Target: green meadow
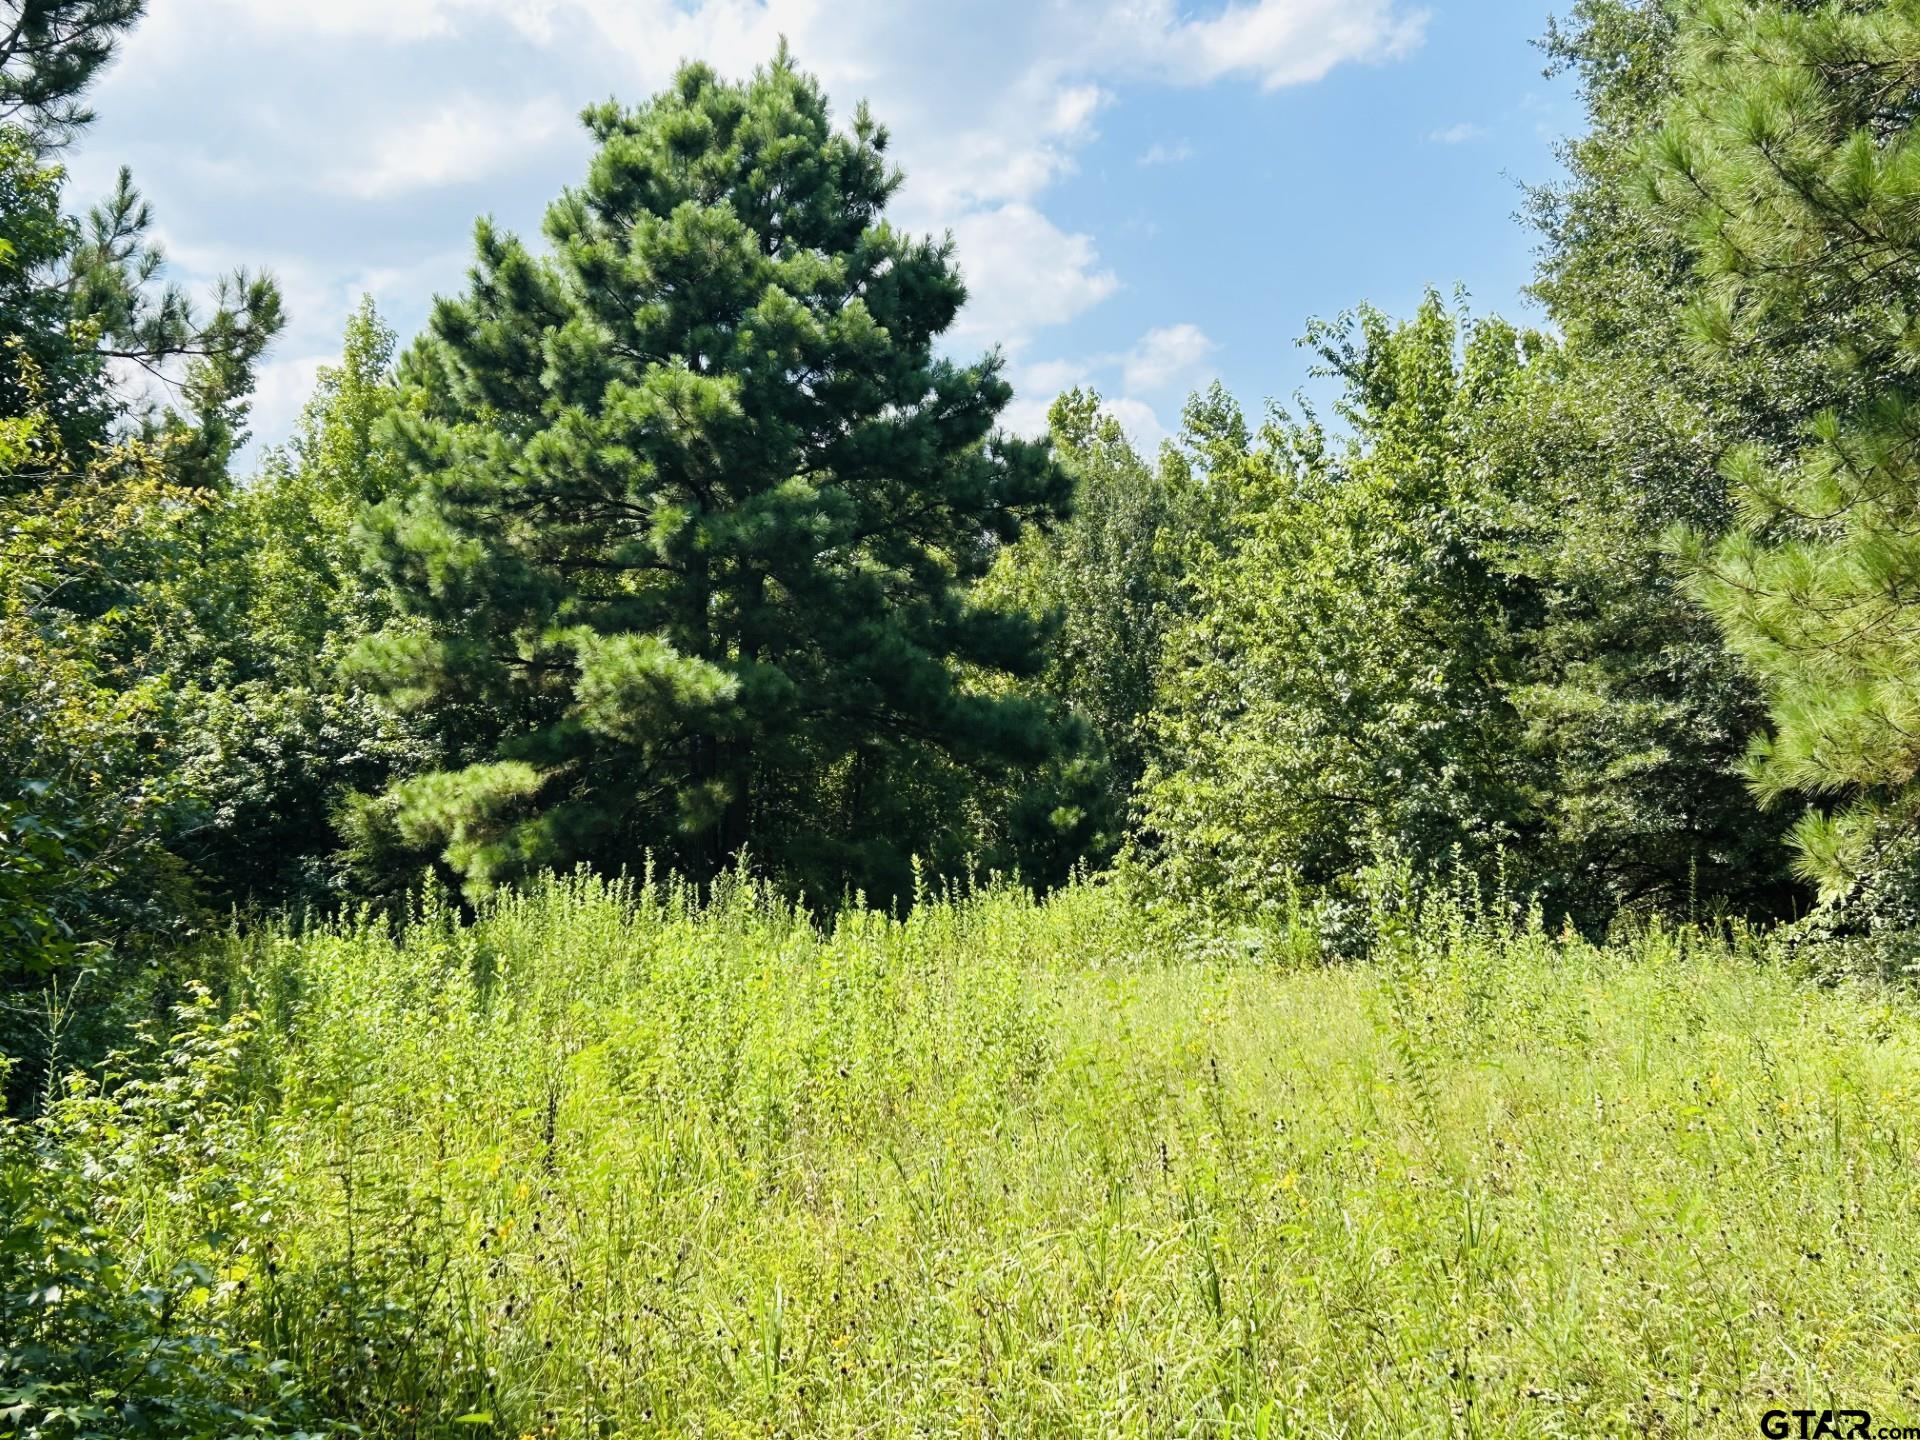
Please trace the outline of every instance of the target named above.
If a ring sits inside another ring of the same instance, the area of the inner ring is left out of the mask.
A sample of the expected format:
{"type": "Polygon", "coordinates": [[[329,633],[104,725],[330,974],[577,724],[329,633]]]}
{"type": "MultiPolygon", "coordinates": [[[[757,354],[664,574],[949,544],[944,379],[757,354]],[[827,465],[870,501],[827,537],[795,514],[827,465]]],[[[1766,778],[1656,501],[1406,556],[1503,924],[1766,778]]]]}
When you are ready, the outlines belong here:
{"type": "Polygon", "coordinates": [[[238,1375],[251,1348],[282,1363],[243,1382],[379,1436],[1207,1436],[1749,1434],[1770,1407],[1920,1413],[1915,1159],[1920,1019],[1872,990],[1811,988],[1743,941],[1654,927],[1606,949],[1447,901],[1382,914],[1383,951],[1365,965],[1303,966],[1290,947],[1209,960],[1190,937],[1148,925],[1116,890],[1084,885],[1041,903],[1006,889],[923,904],[903,920],[854,911],[822,926],[744,882],[711,900],[574,878],[487,906],[471,924],[429,902],[402,926],[349,925],[233,941],[217,963],[231,1000],[189,1002],[174,1043],[49,1106],[44,1121],[122,1259],[104,1283],[146,1287],[238,1375]]]}

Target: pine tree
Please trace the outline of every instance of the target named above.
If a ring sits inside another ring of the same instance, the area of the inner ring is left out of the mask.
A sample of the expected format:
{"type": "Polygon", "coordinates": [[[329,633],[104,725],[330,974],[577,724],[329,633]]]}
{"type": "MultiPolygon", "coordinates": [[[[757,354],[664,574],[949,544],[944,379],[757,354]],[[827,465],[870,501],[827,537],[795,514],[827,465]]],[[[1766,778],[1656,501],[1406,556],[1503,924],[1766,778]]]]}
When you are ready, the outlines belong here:
{"type": "Polygon", "coordinates": [[[280,294],[271,277],[242,270],[219,280],[211,311],[200,310],[181,287],[164,282],[165,254],[154,235],[153,212],[123,167],[111,195],[79,218],[61,210],[66,177],[57,153],[93,120],[84,94],[114,55],[121,37],[144,13],[146,0],[15,0],[0,17],[0,336],[0,417],[44,416],[56,426],[62,444],[78,458],[119,430],[137,429],[163,451],[173,477],[200,488],[218,488],[228,460],[245,438],[244,421],[258,361],[284,324],[280,294]],[[165,405],[114,382],[115,366],[170,393],[165,405]]]}
{"type": "Polygon", "coordinates": [[[115,53],[120,37],[145,14],[147,0],[11,0],[8,17],[0,17],[0,123],[26,131],[41,152],[62,146],[94,118],[83,102],[84,93],[115,53]]]}
{"type": "Polygon", "coordinates": [[[1837,402],[1813,420],[1797,452],[1755,444],[1733,454],[1726,470],[1740,508],[1735,528],[1713,544],[1695,534],[1683,548],[1700,594],[1767,689],[1772,731],[1753,748],[1750,775],[1763,796],[1812,795],[1819,802],[1797,828],[1802,870],[1833,899],[1858,890],[1920,821],[1920,419],[1920,134],[1913,121],[1920,98],[1920,5],[1908,0],[1870,5],[1706,4],[1684,28],[1677,91],[1648,167],[1658,204],[1687,222],[1705,289],[1692,314],[1694,334],[1710,351],[1785,361],[1812,354],[1837,402]]]}
{"type": "MultiPolygon", "coordinates": [[[[608,103],[585,116],[600,148],[585,181],[548,210],[549,257],[482,222],[469,293],[438,304],[429,333],[405,358],[395,438],[410,479],[368,524],[371,548],[402,616],[364,649],[369,673],[399,702],[432,709],[464,767],[412,780],[393,796],[400,825],[480,887],[547,863],[638,864],[645,850],[700,875],[743,849],[807,885],[912,883],[905,862],[972,802],[957,777],[1039,767],[1056,757],[1062,734],[1040,705],[991,677],[1032,675],[1044,659],[1040,624],[969,594],[1003,543],[1065,511],[1071,485],[1043,446],[1000,434],[995,420],[1010,397],[998,355],[959,365],[934,350],[965,298],[949,243],[904,237],[882,215],[901,178],[886,160],[887,134],[861,107],[847,133],[833,129],[825,96],[783,53],[738,85],[690,64],[661,96],[630,111],[608,103]]],[[[1048,811],[1052,828],[1069,832],[1084,818],[1067,802],[1048,811]]]]}
{"type": "Polygon", "coordinates": [[[1806,360],[1812,350],[1739,353],[1688,346],[1687,304],[1700,291],[1684,217],[1648,201],[1643,152],[1681,85],[1678,33],[1693,0],[1576,0],[1544,41],[1554,69],[1575,77],[1589,124],[1561,149],[1565,180],[1532,190],[1530,211],[1543,241],[1534,291],[1563,342],[1531,374],[1497,440],[1510,457],[1492,463],[1534,470],[1521,528],[1532,535],[1524,565],[1539,578],[1547,603],[1527,686],[1519,693],[1558,844],[1566,848],[1558,890],[1575,910],[1603,923],[1616,907],[1683,913],[1697,905],[1754,915],[1791,913],[1806,903],[1789,870],[1788,816],[1762,807],[1743,777],[1743,753],[1767,717],[1760,687],[1690,591],[1665,538],[1675,525],[1723,530],[1732,512],[1720,461],[1736,445],[1789,441],[1833,395],[1832,379],[1806,360]]]}

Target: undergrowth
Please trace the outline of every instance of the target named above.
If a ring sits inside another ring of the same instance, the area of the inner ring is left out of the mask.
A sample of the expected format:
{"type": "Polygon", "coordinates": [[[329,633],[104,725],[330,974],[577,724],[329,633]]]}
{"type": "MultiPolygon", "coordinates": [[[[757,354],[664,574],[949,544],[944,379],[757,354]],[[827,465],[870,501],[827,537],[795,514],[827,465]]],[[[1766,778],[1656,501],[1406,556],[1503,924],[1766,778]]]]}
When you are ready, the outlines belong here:
{"type": "Polygon", "coordinates": [[[1796,982],[1746,939],[1651,926],[1606,948],[1453,898],[1380,907],[1371,962],[1330,968],[1180,956],[1114,890],[1084,885],[1039,902],[1009,889],[921,905],[903,920],[853,911],[823,927],[744,881],[711,898],[569,878],[496,902],[470,923],[432,899],[397,927],[371,921],[232,939],[218,958],[225,994],[184,1008],[177,1038],[64,1091],[38,1121],[6,1131],[6,1243],[0,1246],[0,1436],[129,1433],[137,1383],[74,1358],[90,1324],[147,1347],[189,1402],[170,1435],[355,1428],[370,1436],[1556,1435],[1630,1431],[1750,1434],[1767,1408],[1846,1408],[1917,1419],[1915,1106],[1920,1097],[1920,1020],[1881,992],[1796,982]],[[73,1238],[51,1268],[32,1249],[48,1225],[73,1238]],[[191,1360],[153,1347],[192,1336],[191,1360]]]}

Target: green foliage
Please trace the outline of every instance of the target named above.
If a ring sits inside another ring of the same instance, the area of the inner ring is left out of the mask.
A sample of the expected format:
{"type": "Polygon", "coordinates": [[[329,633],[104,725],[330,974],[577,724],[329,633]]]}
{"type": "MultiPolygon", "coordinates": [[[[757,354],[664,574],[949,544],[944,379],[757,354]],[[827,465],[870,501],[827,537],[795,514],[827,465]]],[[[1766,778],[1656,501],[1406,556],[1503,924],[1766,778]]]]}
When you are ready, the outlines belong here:
{"type": "Polygon", "coordinates": [[[389,619],[380,590],[364,575],[354,531],[364,512],[397,492],[404,476],[399,455],[380,431],[398,399],[392,380],[396,338],[368,298],[347,321],[340,364],[321,367],[313,394],[289,443],[266,454],[259,474],[234,496],[236,542],[246,553],[248,610],[239,623],[250,641],[267,653],[261,663],[291,681],[323,675],[358,637],[389,619]]]}
{"type": "Polygon", "coordinates": [[[1786,871],[1785,817],[1762,810],[1743,780],[1746,743],[1765,721],[1759,689],[1724,644],[1710,616],[1692,600],[1662,537],[1677,523],[1716,523],[1725,513],[1719,484],[1707,483],[1718,444],[1698,407],[1670,386],[1637,384],[1638,367],[1626,357],[1558,348],[1542,352],[1488,434],[1483,464],[1493,473],[1517,476],[1509,530],[1520,540],[1506,562],[1536,587],[1541,601],[1509,694],[1526,727],[1517,760],[1536,796],[1542,837],[1524,867],[1540,884],[1544,901],[1594,926],[1622,913],[1683,914],[1725,910],[1752,916],[1779,916],[1799,899],[1786,871]]]}
{"type": "MultiPolygon", "coordinates": [[[[78,458],[132,430],[147,439],[177,482],[217,489],[233,450],[241,443],[255,366],[284,321],[278,289],[268,277],[239,271],[217,283],[212,311],[203,315],[183,289],[164,280],[165,252],[152,235],[154,215],[123,169],[112,195],[81,218],[63,212],[65,173],[46,159],[30,131],[0,123],[0,331],[9,342],[0,355],[0,416],[17,419],[43,413],[53,423],[65,451],[78,458]],[[178,400],[164,404],[140,384],[116,383],[110,363],[178,400]]],[[[0,49],[0,86],[12,75],[4,49],[0,49]]],[[[0,486],[13,489],[19,477],[8,476],[0,486]]]]}
{"type": "Polygon", "coordinates": [[[150,237],[153,214],[123,167],[114,192],[77,224],[59,273],[31,278],[34,285],[56,285],[70,299],[72,332],[89,346],[80,358],[89,368],[110,360],[161,382],[179,396],[178,405],[126,393],[114,396],[116,410],[133,412],[141,432],[159,445],[175,475],[185,483],[213,489],[224,483],[229,458],[246,437],[245,421],[257,363],[285,323],[279,292],[271,277],[240,270],[217,281],[212,312],[203,317],[183,289],[159,280],[166,264],[162,247],[150,237]]]}
{"type": "MultiPolygon", "coordinates": [[[[887,134],[863,110],[836,132],[819,88],[783,55],[743,85],[691,65],[656,99],[632,111],[602,106],[587,117],[601,147],[585,182],[548,211],[549,258],[482,223],[470,292],[437,306],[429,336],[407,357],[391,433],[409,480],[370,521],[371,547],[400,617],[361,649],[367,674],[403,705],[434,713],[450,764],[395,794],[407,831],[435,843],[476,892],[547,864],[635,865],[651,849],[694,874],[712,874],[743,847],[808,893],[898,895],[911,886],[905,859],[1018,845],[1017,824],[968,824],[983,789],[1059,760],[1068,737],[1040,703],[990,680],[1034,674],[1044,659],[1036,622],[970,595],[1003,543],[1064,511],[1070,484],[1043,449],[994,429],[1009,394],[997,355],[963,366],[934,354],[965,295],[946,244],[901,236],[882,217],[899,178],[886,161],[887,134]]],[[[1064,796],[1049,827],[1070,833],[1086,811],[1064,796]]]]}
{"type": "Polygon", "coordinates": [[[1219,386],[1190,402],[1182,442],[1148,463],[1083,391],[1054,405],[1050,446],[1005,436],[1003,363],[938,353],[965,294],[948,246],[893,231],[886,133],[861,109],[842,128],[786,52],[742,85],[689,65],[650,103],[588,113],[600,150],[533,249],[483,223],[471,282],[396,366],[396,336],[363,304],[292,441],[245,487],[226,478],[255,364],[280,321],[271,283],[235,276],[205,319],[164,280],[150,214],[128,180],[89,217],[68,216],[55,155],[137,0],[25,0],[0,34],[0,854],[0,1153],[0,1440],[105,1435],[1254,1434],[1732,1430],[1784,1392],[1897,1410],[1915,1253],[1902,1119],[1920,1096],[1920,1023],[1857,976],[1920,971],[1920,715],[1913,631],[1919,151],[1911,135],[1920,10],[1907,0],[1581,0],[1546,48],[1579,76],[1592,123],[1561,187],[1534,193],[1552,340],[1428,301],[1403,324],[1365,308],[1308,336],[1345,391],[1337,428],[1275,412],[1257,430],[1219,386]],[[1782,806],[1763,814],[1740,760],[1765,798],[1818,797],[1797,833],[1805,871],[1850,901],[1772,948],[1660,915],[1788,910],[1782,806]],[[139,1030],[194,974],[220,977],[222,1001],[195,987],[164,1045],[139,1030]],[[1135,861],[1108,882],[1063,881],[1112,852],[1132,806],[1135,861]],[[232,938],[190,945],[210,903],[249,911],[232,938]],[[127,363],[178,386],[163,408],[115,383],[127,363]]]}
{"type": "Polygon", "coordinates": [[[7,1054],[23,1057],[11,1037],[22,1029],[13,1008],[58,966],[81,961],[123,969],[108,951],[114,938],[133,948],[191,925],[195,908],[162,841],[179,813],[180,793],[155,753],[166,751],[171,733],[168,688],[141,663],[141,638],[164,626],[164,617],[127,578],[163,568],[188,527],[197,499],[163,478],[163,466],[139,441],[101,454],[78,472],[66,464],[52,420],[43,414],[0,423],[0,467],[33,486],[0,497],[0,712],[0,894],[0,1012],[9,1014],[7,1054]]]}
{"type": "Polygon", "coordinates": [[[1539,602],[1506,564],[1502,481],[1483,464],[1484,427],[1522,374],[1521,337],[1493,321],[1472,326],[1458,355],[1456,322],[1435,296],[1412,322],[1396,327],[1369,310],[1314,337],[1351,388],[1343,413],[1355,429],[1350,444],[1334,444],[1313,420],[1297,426],[1278,416],[1249,444],[1237,414],[1200,415],[1195,447],[1223,512],[1217,538],[1193,558],[1194,605],[1173,638],[1158,722],[1166,757],[1147,782],[1148,851],[1176,896],[1275,911],[1302,884],[1338,912],[1365,868],[1392,853],[1432,867],[1459,850],[1477,865],[1532,835],[1526,774],[1513,764],[1522,724],[1505,691],[1514,674],[1516,634],[1539,602]]]}
{"type": "Polygon", "coordinates": [[[1762,796],[1812,795],[1823,803],[1796,830],[1802,870],[1831,901],[1856,896],[1872,882],[1882,850],[1914,824],[1920,753],[1911,739],[1917,700],[1913,588],[1920,564],[1914,545],[1914,300],[1906,277],[1920,248],[1909,197],[1920,174],[1920,143],[1912,122],[1912,59],[1920,53],[1920,17],[1910,5],[1703,5],[1683,28],[1675,92],[1648,159],[1653,200],[1687,236],[1702,283],[1688,316],[1703,353],[1803,357],[1835,397],[1808,425],[1797,454],[1756,442],[1734,451],[1724,469],[1738,503],[1737,526],[1716,542],[1694,533],[1681,546],[1700,595],[1766,688],[1772,731],[1755,740],[1750,773],[1762,796]]]}
{"type": "MultiPolygon", "coordinates": [[[[1544,46],[1555,70],[1575,73],[1588,118],[1588,130],[1560,147],[1569,179],[1529,190],[1529,213],[1544,242],[1533,292],[1545,304],[1570,353],[1596,372],[1592,402],[1626,418],[1653,437],[1666,430],[1665,448],[1690,449],[1708,463],[1653,469],[1650,456],[1625,455],[1619,462],[1638,466],[1643,489],[1670,495],[1679,509],[1698,508],[1698,524],[1725,519],[1725,486],[1717,472],[1718,459],[1735,443],[1791,443],[1807,419],[1836,400],[1835,375],[1817,361],[1817,335],[1785,347],[1709,350],[1692,343],[1689,313],[1701,289],[1685,217],[1649,200],[1644,155],[1681,86],[1679,33],[1698,5],[1692,0],[1577,0],[1567,21],[1551,23],[1544,46]]],[[[1783,10],[1810,10],[1821,0],[1784,0],[1783,10]]]]}
{"type": "Polygon", "coordinates": [[[1597,932],[1623,913],[1780,912],[1793,898],[1782,867],[1782,822],[1761,814],[1739,775],[1743,748],[1763,717],[1758,694],[1690,599],[1660,538],[1675,523],[1723,514],[1715,487],[1657,483],[1711,462],[1695,405],[1673,391],[1618,397],[1618,371],[1585,352],[1491,322],[1458,322],[1432,297],[1416,320],[1397,327],[1369,311],[1309,336],[1347,386],[1345,442],[1279,416],[1255,436],[1220,394],[1190,412],[1188,446],[1206,477],[1206,538],[1186,563],[1198,598],[1174,638],[1158,718],[1166,753],[1151,782],[1141,856],[1181,901],[1286,914],[1304,900],[1336,929],[1365,924],[1361,877],[1389,857],[1430,873],[1458,863],[1536,895],[1549,911],[1597,932]]]}
{"type": "Polygon", "coordinates": [[[278,292],[262,277],[234,276],[202,319],[179,288],[165,284],[149,211],[123,173],[114,195],[83,220],[63,212],[65,175],[49,158],[88,119],[79,97],[143,7],[137,0],[24,0],[0,24],[0,510],[0,822],[0,1014],[6,1016],[6,1054],[22,1062],[14,1086],[47,1059],[22,1037],[21,1009],[42,986],[76,983],[62,968],[113,977],[108,997],[132,981],[156,943],[192,928],[197,910],[172,839],[192,827],[189,787],[171,763],[197,688],[182,672],[204,630],[198,592],[224,590],[219,575],[201,574],[199,545],[242,423],[254,365],[280,323],[278,292]],[[182,403],[154,406],[113,381],[112,361],[173,381],[182,403]]]}
{"type": "Polygon", "coordinates": [[[287,1367],[264,1352],[253,1335],[270,1313],[255,1297],[268,1288],[277,1223],[271,1177],[259,1171],[234,1083],[247,1030],[244,1018],[222,1024],[204,996],[178,1012],[179,1029],[155,1064],[116,1056],[123,1072],[104,1085],[74,1077],[31,1123],[0,1117],[0,1440],[83,1440],[87,1437],[149,1436],[201,1440],[238,1435],[316,1435],[323,1433],[287,1367]]]}
{"type": "Polygon", "coordinates": [[[1187,599],[1182,567],[1203,507],[1184,464],[1171,451],[1152,466],[1136,453],[1116,419],[1102,412],[1099,395],[1076,389],[1057,398],[1049,414],[1053,453],[1074,480],[1073,514],[1060,526],[1031,531],[1007,549],[983,586],[995,598],[1056,619],[1058,628],[1038,687],[1087,718],[1106,753],[1113,811],[1124,815],[1153,753],[1151,721],[1157,673],[1168,636],[1187,599]]]}
{"type": "MultiPolygon", "coordinates": [[[[401,479],[398,458],[378,432],[398,399],[391,379],[395,338],[368,301],[348,321],[339,365],[322,367],[314,393],[289,443],[266,454],[259,474],[209,505],[200,533],[199,565],[180,600],[191,618],[173,631],[168,667],[182,679],[178,772],[197,804],[194,819],[177,846],[214,897],[227,904],[338,903],[352,895],[381,894],[382,884],[355,874],[338,814],[352,792],[382,787],[395,773],[426,768],[437,756],[425,737],[342,675],[354,644],[393,616],[380,589],[363,570],[354,530],[365,511],[391,494],[401,479]]],[[[386,885],[411,883],[416,869],[408,865],[386,885]]]]}
{"type": "MultiPolygon", "coordinates": [[[[21,421],[43,412],[69,445],[82,444],[103,434],[111,419],[102,361],[76,323],[66,292],[47,278],[56,274],[74,246],[74,227],[61,210],[63,173],[40,157],[25,137],[0,129],[0,316],[8,342],[0,355],[0,416],[21,421]]],[[[21,485],[15,462],[0,485],[9,494],[21,485]]]]}
{"type": "Polygon", "coordinates": [[[1530,211],[1544,242],[1534,291],[1565,340],[1551,385],[1535,388],[1512,423],[1513,443],[1530,452],[1548,480],[1538,496],[1536,569],[1550,584],[1538,675],[1519,697],[1559,802],[1552,820],[1570,854],[1560,867],[1569,900],[1586,915],[1649,907],[1679,914],[1697,905],[1778,917],[1804,903],[1786,868],[1785,817],[1764,811],[1744,789],[1742,755],[1766,718],[1760,690],[1692,596],[1664,538],[1675,525],[1720,529],[1731,510],[1719,463],[1739,443],[1775,444],[1832,393],[1825,377],[1798,354],[1706,354],[1687,342],[1686,310],[1698,287],[1682,226],[1647,198],[1640,155],[1675,90],[1676,33],[1691,7],[1687,0],[1580,0],[1544,43],[1555,70],[1575,72],[1590,125],[1561,149],[1569,180],[1532,190],[1530,211]]]}

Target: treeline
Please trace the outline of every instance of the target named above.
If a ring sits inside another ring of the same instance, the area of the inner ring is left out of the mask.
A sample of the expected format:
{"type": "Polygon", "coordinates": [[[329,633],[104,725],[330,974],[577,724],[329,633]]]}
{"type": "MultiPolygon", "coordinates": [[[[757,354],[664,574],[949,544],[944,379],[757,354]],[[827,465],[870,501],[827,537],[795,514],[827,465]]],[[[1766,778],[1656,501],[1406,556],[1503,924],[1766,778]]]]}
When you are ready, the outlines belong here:
{"type": "Polygon", "coordinates": [[[1009,436],[1001,359],[951,359],[939,346],[966,296],[951,245],[893,230],[884,213],[900,181],[883,127],[862,109],[836,127],[820,88],[784,53],[740,84],[691,64],[654,100],[589,112],[597,156],[547,213],[542,247],[481,224],[470,279],[407,347],[364,307],[291,440],[236,477],[253,369],[282,322],[272,281],[242,273],[201,305],[171,287],[133,182],[75,215],[59,155],[88,119],[82,97],[143,0],[23,0],[0,47],[0,936],[7,1050],[36,1068],[64,1042],[58,1016],[146,1004],[182,941],[236,909],[339,908],[401,895],[429,869],[472,896],[553,867],[668,868],[697,880],[747,862],[815,902],[898,903],[940,877],[999,870],[1043,886],[1114,864],[1162,902],[1252,925],[1283,911],[1350,941],[1381,867],[1474,873],[1589,931],[1635,911],[1817,917],[1896,969],[1914,916],[1920,312],[1920,4],[1583,0],[1544,40],[1551,66],[1577,76],[1591,126],[1566,148],[1567,180],[1531,192],[1541,329],[1473,316],[1438,295],[1403,320],[1362,308],[1307,335],[1345,392],[1335,414],[1246,414],[1218,387],[1190,401],[1179,441],[1143,457],[1089,393],[1060,397],[1047,442],[1009,436]]]}

